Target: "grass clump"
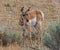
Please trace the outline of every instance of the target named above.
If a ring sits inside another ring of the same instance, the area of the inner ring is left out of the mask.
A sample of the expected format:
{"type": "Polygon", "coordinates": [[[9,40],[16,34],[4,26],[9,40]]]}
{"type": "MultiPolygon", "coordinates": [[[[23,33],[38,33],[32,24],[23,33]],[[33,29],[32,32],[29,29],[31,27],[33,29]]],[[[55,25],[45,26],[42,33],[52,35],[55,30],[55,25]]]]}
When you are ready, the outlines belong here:
{"type": "Polygon", "coordinates": [[[0,34],[3,36],[0,37],[2,41],[3,46],[7,46],[11,44],[15,45],[16,44],[20,45],[21,44],[22,36],[20,32],[15,30],[8,30],[4,32],[2,33],[4,34],[0,34]]]}

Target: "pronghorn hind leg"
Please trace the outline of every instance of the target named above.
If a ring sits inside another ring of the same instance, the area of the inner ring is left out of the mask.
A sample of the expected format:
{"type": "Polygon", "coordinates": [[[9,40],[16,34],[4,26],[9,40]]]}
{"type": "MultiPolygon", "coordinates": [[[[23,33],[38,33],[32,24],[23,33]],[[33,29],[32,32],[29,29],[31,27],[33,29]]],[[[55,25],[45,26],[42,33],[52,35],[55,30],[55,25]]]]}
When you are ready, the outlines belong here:
{"type": "Polygon", "coordinates": [[[37,44],[41,47],[40,43],[41,45],[41,30],[40,23],[38,21],[35,26],[34,26],[36,30],[37,34],[38,32],[37,36],[38,40],[36,41],[38,41],[37,44]]]}
{"type": "Polygon", "coordinates": [[[40,26],[38,22],[36,22],[36,24],[34,26],[38,34],[39,32],[40,34],[40,26]]]}
{"type": "Polygon", "coordinates": [[[41,49],[42,50],[43,49],[42,46],[41,38],[42,34],[42,21],[39,21],[37,27],[39,28],[38,31],[39,31],[38,36],[38,40],[39,42],[38,43],[41,49]]]}

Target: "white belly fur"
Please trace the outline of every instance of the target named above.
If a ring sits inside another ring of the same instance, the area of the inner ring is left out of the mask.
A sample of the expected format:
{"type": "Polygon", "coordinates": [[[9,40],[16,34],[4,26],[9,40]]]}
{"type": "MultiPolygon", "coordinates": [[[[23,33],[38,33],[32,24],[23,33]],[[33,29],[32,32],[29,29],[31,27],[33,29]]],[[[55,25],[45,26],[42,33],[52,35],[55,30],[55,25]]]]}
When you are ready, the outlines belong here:
{"type": "Polygon", "coordinates": [[[29,21],[30,25],[35,25],[37,21],[36,17],[30,20],[29,21]]]}

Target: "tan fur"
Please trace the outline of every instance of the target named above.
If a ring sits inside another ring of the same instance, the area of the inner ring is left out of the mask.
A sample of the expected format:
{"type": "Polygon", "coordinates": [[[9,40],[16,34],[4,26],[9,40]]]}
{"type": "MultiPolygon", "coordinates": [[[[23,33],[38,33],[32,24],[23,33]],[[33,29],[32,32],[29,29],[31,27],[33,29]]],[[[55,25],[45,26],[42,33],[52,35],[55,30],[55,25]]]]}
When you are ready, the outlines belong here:
{"type": "Polygon", "coordinates": [[[32,10],[28,12],[28,19],[30,20],[36,17],[38,21],[40,20],[44,20],[42,19],[42,15],[40,11],[38,10],[32,10]]]}

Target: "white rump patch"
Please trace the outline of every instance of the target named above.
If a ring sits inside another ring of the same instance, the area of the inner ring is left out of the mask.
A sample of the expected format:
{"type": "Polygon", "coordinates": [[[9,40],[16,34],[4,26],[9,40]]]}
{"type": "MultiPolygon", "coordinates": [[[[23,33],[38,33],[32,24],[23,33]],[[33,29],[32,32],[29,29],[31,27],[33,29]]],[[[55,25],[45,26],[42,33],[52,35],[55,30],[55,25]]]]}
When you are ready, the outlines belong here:
{"type": "Polygon", "coordinates": [[[37,21],[36,17],[30,20],[29,21],[30,25],[35,25],[37,21]]]}

